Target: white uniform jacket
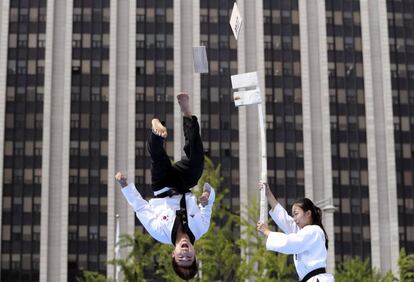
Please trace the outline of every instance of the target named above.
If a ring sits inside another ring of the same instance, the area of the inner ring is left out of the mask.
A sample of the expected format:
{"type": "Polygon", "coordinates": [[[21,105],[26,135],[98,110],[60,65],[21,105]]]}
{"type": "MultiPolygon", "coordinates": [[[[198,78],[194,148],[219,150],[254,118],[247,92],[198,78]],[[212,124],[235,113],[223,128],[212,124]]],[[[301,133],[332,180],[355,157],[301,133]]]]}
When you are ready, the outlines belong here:
{"type": "MultiPolygon", "coordinates": [[[[148,232],[153,238],[162,243],[175,245],[172,241],[172,232],[176,216],[176,211],[180,209],[180,201],[183,195],[175,195],[171,197],[159,198],[151,198],[148,203],[140,194],[132,182],[121,190],[124,196],[136,214],[137,217],[148,232]]],[[[215,198],[215,192],[213,188],[211,188],[208,203],[204,208],[201,204],[197,206],[197,198],[191,193],[186,193],[186,206],[188,217],[188,225],[196,240],[197,240],[208,231],[212,212],[212,208],[215,198]]]]}
{"type": "Polygon", "coordinates": [[[294,262],[300,281],[311,271],[320,268],[326,268],[327,251],[325,245],[325,236],[323,230],[317,225],[308,225],[301,229],[296,224],[293,219],[279,203],[268,213],[279,227],[284,233],[278,232],[270,232],[266,244],[266,248],[269,250],[275,251],[286,254],[294,254],[294,262]]]}

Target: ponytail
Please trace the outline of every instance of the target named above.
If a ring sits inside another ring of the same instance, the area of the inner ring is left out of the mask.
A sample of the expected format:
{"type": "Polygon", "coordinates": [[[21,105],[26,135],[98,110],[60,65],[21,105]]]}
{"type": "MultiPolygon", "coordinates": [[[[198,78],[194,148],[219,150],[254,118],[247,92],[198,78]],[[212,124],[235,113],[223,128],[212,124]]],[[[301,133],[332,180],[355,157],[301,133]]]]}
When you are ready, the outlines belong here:
{"type": "Polygon", "coordinates": [[[312,224],[317,225],[323,230],[325,237],[325,246],[328,251],[328,242],[329,242],[327,234],[323,226],[322,221],[322,210],[314,204],[311,200],[307,198],[303,198],[303,199],[297,201],[292,205],[297,205],[302,208],[305,212],[309,210],[311,211],[312,220],[312,224]]]}

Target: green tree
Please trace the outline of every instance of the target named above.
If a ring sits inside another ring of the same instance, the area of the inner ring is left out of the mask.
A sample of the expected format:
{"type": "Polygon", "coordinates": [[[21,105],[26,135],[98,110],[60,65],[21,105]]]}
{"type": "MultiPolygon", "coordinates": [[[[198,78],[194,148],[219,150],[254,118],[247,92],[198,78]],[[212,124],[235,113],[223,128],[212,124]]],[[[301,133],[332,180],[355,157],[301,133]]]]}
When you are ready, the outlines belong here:
{"type": "Polygon", "coordinates": [[[381,282],[393,282],[400,281],[393,275],[392,271],[388,271],[385,276],[381,279],[381,282]]]}
{"type": "Polygon", "coordinates": [[[153,266],[153,258],[157,256],[157,248],[152,238],[148,235],[143,233],[141,230],[137,229],[133,236],[126,234],[121,235],[120,238],[119,245],[121,249],[129,249],[130,251],[125,259],[115,259],[109,262],[109,263],[120,266],[122,272],[124,276],[124,281],[144,281],[149,277],[146,277],[146,270],[150,270],[153,266]]]}
{"type": "Polygon", "coordinates": [[[337,267],[335,274],[335,281],[338,282],[359,281],[362,282],[377,282],[381,281],[381,273],[376,269],[371,267],[371,262],[367,259],[363,261],[358,257],[354,257],[356,258],[347,259],[337,267]]]}
{"type": "Polygon", "coordinates": [[[338,266],[335,275],[335,279],[337,282],[354,281],[358,281],[369,282],[373,281],[390,282],[398,281],[403,282],[409,282],[414,281],[414,254],[407,255],[404,249],[401,249],[399,258],[398,262],[399,268],[399,279],[393,275],[394,274],[390,271],[387,272],[384,277],[381,277],[381,273],[376,269],[372,268],[369,260],[362,261],[359,257],[351,258],[348,259],[338,266]]]}
{"type": "Polygon", "coordinates": [[[121,235],[119,245],[121,249],[126,249],[130,250],[127,257],[124,259],[115,259],[109,262],[110,263],[121,267],[121,271],[124,277],[124,281],[132,282],[139,281],[162,281],[162,280],[174,282],[183,281],[175,274],[171,264],[171,256],[173,249],[172,245],[161,244],[157,242],[149,235],[144,233],[142,229],[137,229],[133,236],[126,234],[121,235]]]}
{"type": "Polygon", "coordinates": [[[87,271],[85,271],[81,274],[83,274],[83,278],[77,278],[77,281],[80,282],[107,282],[107,280],[106,276],[97,272],[87,271]]]}
{"type": "Polygon", "coordinates": [[[237,271],[237,281],[242,281],[249,277],[256,281],[287,281],[297,281],[295,272],[294,265],[288,262],[288,256],[277,252],[269,251],[265,248],[265,238],[258,233],[256,229],[256,224],[259,217],[259,212],[258,201],[253,199],[252,203],[247,208],[247,218],[241,218],[241,224],[243,231],[241,237],[238,241],[238,245],[245,255],[247,257],[242,262],[237,271]]]}
{"type": "Polygon", "coordinates": [[[400,251],[399,262],[398,260],[399,268],[400,282],[405,282],[414,281],[414,254],[411,254],[407,255],[405,249],[402,248],[400,251]]]}
{"type": "Polygon", "coordinates": [[[172,267],[172,252],[174,248],[172,245],[161,244],[157,242],[155,247],[157,255],[154,259],[154,273],[149,277],[154,278],[150,280],[158,281],[162,279],[169,282],[180,282],[182,281],[175,273],[172,267]]]}
{"type": "Polygon", "coordinates": [[[194,281],[229,281],[234,280],[235,270],[239,267],[240,261],[240,257],[238,248],[236,244],[236,235],[233,231],[239,224],[237,215],[231,212],[229,201],[225,198],[228,194],[229,190],[222,186],[223,179],[220,175],[220,164],[216,168],[210,159],[206,157],[205,164],[205,168],[202,176],[199,181],[197,196],[200,195],[205,182],[208,182],[216,191],[216,199],[213,208],[212,218],[209,230],[201,239],[196,242],[197,253],[197,257],[199,261],[199,274],[194,281]]]}

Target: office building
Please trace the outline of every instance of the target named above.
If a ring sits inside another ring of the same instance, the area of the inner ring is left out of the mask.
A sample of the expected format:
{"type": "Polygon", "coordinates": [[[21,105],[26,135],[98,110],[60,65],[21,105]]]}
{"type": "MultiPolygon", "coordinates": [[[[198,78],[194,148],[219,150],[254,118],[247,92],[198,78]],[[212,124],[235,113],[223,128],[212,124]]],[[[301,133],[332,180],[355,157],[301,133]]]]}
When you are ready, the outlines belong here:
{"type": "Polygon", "coordinates": [[[414,3],[409,0],[287,0],[237,1],[244,22],[237,41],[228,25],[234,1],[222,0],[30,0],[2,0],[0,4],[0,155],[0,241],[1,281],[73,281],[82,270],[98,271],[110,277],[114,276],[114,267],[105,263],[114,256],[116,214],[120,215],[121,233],[132,233],[139,224],[112,178],[117,170],[124,171],[146,197],[151,197],[150,161],[145,144],[151,120],[154,116],[166,121],[169,135],[166,144],[167,152],[176,160],[181,157],[183,142],[181,117],[174,95],[182,90],[191,93],[192,110],[199,117],[205,150],[215,164],[221,164],[222,184],[230,190],[226,200],[234,211],[242,211],[253,195],[259,196],[255,187],[260,177],[258,112],[256,106],[236,108],[233,102],[230,75],[257,70],[264,103],[264,117],[266,125],[268,181],[281,202],[289,208],[295,199],[306,196],[317,202],[330,202],[339,208],[335,213],[325,215],[325,224],[330,240],[328,263],[330,269],[351,255],[369,259],[380,271],[397,270],[399,247],[414,253],[414,194],[413,189],[414,113],[414,3]],[[205,74],[193,73],[192,46],[206,45],[210,71],[205,74]]]}

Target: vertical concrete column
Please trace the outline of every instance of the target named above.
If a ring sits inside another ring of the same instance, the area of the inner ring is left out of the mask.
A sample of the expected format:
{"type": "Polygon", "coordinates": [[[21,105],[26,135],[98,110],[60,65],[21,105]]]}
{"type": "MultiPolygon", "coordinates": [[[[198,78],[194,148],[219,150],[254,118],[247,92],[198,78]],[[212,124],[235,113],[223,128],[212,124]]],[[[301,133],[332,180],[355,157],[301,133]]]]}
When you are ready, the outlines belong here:
{"type": "Polygon", "coordinates": [[[49,0],[46,10],[46,35],[45,58],[45,68],[43,109],[43,113],[42,160],[41,207],[40,261],[40,281],[48,281],[48,244],[49,236],[48,232],[49,226],[49,199],[50,195],[49,191],[50,183],[50,146],[51,138],[52,100],[52,77],[53,61],[54,17],[54,2],[49,0]]]}
{"type": "MultiPolygon", "coordinates": [[[[379,197],[381,233],[386,231],[390,232],[387,238],[381,239],[381,246],[387,246],[390,251],[390,264],[387,268],[392,270],[394,274],[398,273],[399,244],[398,221],[398,211],[397,188],[396,169],[395,152],[393,114],[392,92],[391,79],[390,57],[388,28],[387,5],[386,0],[379,0],[378,2],[368,1],[369,6],[369,10],[373,9],[376,4],[378,5],[379,28],[380,36],[380,44],[375,46],[381,50],[380,56],[383,60],[375,62],[381,62],[381,67],[372,69],[377,70],[382,70],[381,76],[375,79],[374,85],[382,84],[384,93],[381,100],[376,101],[377,105],[375,110],[377,114],[384,113],[384,117],[385,141],[385,150],[379,150],[378,153],[387,152],[383,162],[379,161],[379,165],[384,165],[381,169],[380,175],[386,175],[381,172],[387,171],[387,175],[386,182],[388,187],[380,187],[379,197]],[[379,107],[383,102],[383,108],[379,107]],[[382,209],[385,205],[388,209],[382,209]]],[[[381,265],[381,268],[386,272],[387,266],[381,265]]],[[[375,28],[374,23],[370,23],[370,27],[375,28]]],[[[381,247],[382,253],[384,249],[381,247]]],[[[374,97],[378,97],[376,94],[374,97]]]]}
{"type": "MultiPolygon", "coordinates": [[[[192,76],[193,76],[192,81],[193,82],[191,96],[192,107],[191,107],[193,114],[197,116],[201,121],[201,97],[200,93],[201,89],[200,80],[200,74],[194,73],[192,52],[191,55],[186,57],[187,60],[190,60],[190,65],[187,71],[191,72],[192,76]]],[[[192,38],[191,53],[193,46],[200,46],[200,0],[191,1],[193,7],[192,12],[192,38]]]]}
{"type": "MultiPolygon", "coordinates": [[[[60,205],[57,205],[54,198],[49,197],[50,204],[51,202],[55,208],[50,210],[52,217],[49,217],[50,223],[49,232],[55,229],[56,224],[61,224],[60,237],[58,241],[54,241],[49,251],[49,262],[50,270],[54,269],[50,262],[55,260],[57,256],[54,252],[54,246],[60,246],[60,251],[58,255],[60,259],[60,281],[67,280],[68,265],[67,261],[68,255],[68,231],[69,209],[69,170],[70,136],[71,93],[72,42],[73,18],[73,0],[62,1],[66,4],[64,12],[66,13],[65,19],[64,32],[65,37],[64,46],[58,46],[59,39],[57,34],[61,31],[55,29],[54,40],[55,43],[54,50],[60,50],[64,50],[63,79],[64,90],[63,93],[63,99],[55,99],[57,91],[61,91],[61,85],[58,81],[58,79],[52,78],[55,83],[52,88],[52,112],[53,122],[57,116],[63,114],[63,124],[58,124],[62,128],[61,133],[62,143],[61,150],[57,150],[52,144],[52,167],[55,159],[61,163],[61,178],[55,179],[55,175],[51,176],[52,181],[50,182],[49,191],[56,190],[52,187],[61,187],[60,201],[60,205]],[[60,209],[60,220],[52,219],[55,210],[60,209]],[[56,104],[61,105],[63,100],[63,111],[57,111],[56,104]],[[61,185],[54,185],[61,181],[61,185]]],[[[56,51],[56,57],[53,60],[53,66],[62,65],[57,58],[62,55],[57,53],[60,51],[56,51]]],[[[51,128],[52,136],[59,134],[56,128],[51,128]]],[[[50,281],[56,281],[54,274],[49,276],[50,281]]],[[[47,145],[43,144],[45,149],[47,145]]],[[[58,18],[56,14],[56,22],[58,18]]],[[[59,24],[54,25],[59,27],[59,24]]]]}
{"type": "MultiPolygon", "coordinates": [[[[332,177],[332,164],[331,141],[330,116],[329,84],[328,67],[327,42],[326,21],[326,16],[325,1],[318,1],[318,24],[319,36],[318,34],[319,43],[317,47],[321,55],[319,58],[320,88],[321,120],[316,122],[322,124],[322,139],[320,151],[323,151],[323,169],[314,174],[314,180],[320,177],[323,181],[323,185],[319,186],[314,182],[314,199],[333,198],[332,177]],[[317,187],[321,187],[320,191],[317,187]]],[[[324,217],[325,219],[326,231],[329,238],[329,246],[327,263],[327,267],[330,272],[333,272],[335,267],[334,229],[334,218],[333,213],[325,213],[324,217]]],[[[313,141],[313,148],[315,148],[316,143],[313,141]]],[[[307,18],[311,18],[310,13],[307,18]]],[[[314,127],[315,123],[311,125],[314,127]]],[[[315,94],[313,91],[312,96],[315,94]]]]}
{"type": "MultiPolygon", "coordinates": [[[[173,22],[174,42],[174,48],[173,52],[174,56],[174,95],[183,90],[182,77],[182,49],[183,45],[182,38],[182,21],[183,15],[181,7],[182,7],[182,0],[175,0],[173,8],[174,18],[173,22]]],[[[174,160],[177,161],[181,158],[182,139],[182,135],[181,131],[182,127],[181,115],[180,110],[178,105],[174,100],[174,160]]],[[[188,5],[190,3],[184,3],[188,5]]]]}
{"type": "MultiPolygon", "coordinates": [[[[9,10],[10,0],[3,0],[0,5],[0,71],[0,152],[2,152],[0,155],[0,194],[2,198],[3,192],[3,184],[4,160],[5,120],[6,101],[7,79],[7,64],[8,42],[9,18],[9,10]]],[[[0,222],[2,222],[2,201],[0,201],[0,222]]],[[[0,230],[0,242],[2,238],[2,230],[0,230]]],[[[1,244],[0,246],[0,255],[1,253],[1,244]]],[[[2,261],[0,256],[0,265],[2,261]]]]}
{"type": "Polygon", "coordinates": [[[299,0],[299,22],[300,38],[301,72],[302,94],[303,135],[304,171],[305,194],[308,198],[313,196],[313,174],[312,151],[312,133],[311,129],[312,121],[311,109],[310,68],[310,59],[309,34],[308,30],[309,28],[307,12],[308,10],[308,6],[307,1],[303,1],[299,0]]]}
{"type": "MultiPolygon", "coordinates": [[[[110,27],[109,50],[109,77],[108,112],[108,176],[107,184],[108,182],[107,203],[107,261],[114,259],[115,233],[116,197],[116,191],[117,187],[113,176],[117,169],[115,164],[116,148],[116,123],[117,119],[116,112],[117,68],[116,66],[117,60],[117,0],[110,0],[110,27]]],[[[108,264],[107,267],[107,277],[115,278],[115,267],[108,264]]]]}
{"type": "MultiPolygon", "coordinates": [[[[174,2],[174,96],[181,91],[185,91],[189,93],[192,113],[201,119],[200,88],[200,74],[194,74],[192,50],[192,46],[200,46],[200,4],[199,0],[180,0],[174,2]]],[[[182,153],[182,148],[184,143],[182,129],[182,115],[179,106],[174,97],[174,160],[177,161],[181,159],[182,153]]]]}
{"type": "MultiPolygon", "coordinates": [[[[330,126],[329,97],[328,63],[327,50],[326,19],[325,2],[316,0],[299,0],[300,29],[302,80],[304,147],[305,183],[305,196],[314,200],[316,202],[333,197],[332,184],[331,149],[330,126]]],[[[329,238],[328,263],[328,270],[333,272],[335,263],[334,238],[334,229],[333,214],[324,213],[324,225],[329,238]]]]}
{"type": "MultiPolygon", "coordinates": [[[[244,1],[242,16],[244,21],[241,32],[244,31],[244,39],[240,43],[244,45],[242,51],[244,52],[241,58],[238,55],[238,60],[243,60],[244,70],[239,69],[239,73],[257,71],[258,75],[259,83],[263,101],[262,104],[263,116],[266,117],[265,96],[264,59],[263,12],[262,1],[244,1]],[[257,44],[250,44],[254,42],[257,44]]],[[[258,140],[260,140],[260,126],[257,106],[249,106],[245,108],[246,114],[246,119],[245,123],[247,136],[245,140],[247,151],[247,178],[246,196],[250,197],[254,194],[258,201],[261,195],[256,188],[261,175],[261,162],[260,160],[261,152],[258,140]]],[[[240,48],[239,42],[237,47],[240,48]]]]}
{"type": "Polygon", "coordinates": [[[381,265],[380,242],[380,238],[379,213],[374,212],[379,209],[378,202],[378,184],[376,147],[375,124],[374,103],[372,63],[371,58],[371,37],[369,23],[369,14],[367,1],[362,0],[360,3],[361,23],[363,54],[364,82],[365,101],[366,123],[367,145],[369,180],[369,192],[370,214],[370,223],[371,259],[372,265],[378,267],[381,265]]]}
{"type": "MultiPolygon", "coordinates": [[[[250,62],[248,62],[252,69],[257,72],[259,80],[259,86],[261,91],[262,101],[262,112],[263,116],[260,118],[264,121],[265,133],[265,138],[264,142],[267,143],[266,138],[266,99],[265,94],[266,90],[265,81],[265,70],[264,37],[264,32],[263,9],[263,1],[254,1],[255,5],[250,8],[256,13],[252,17],[252,22],[255,18],[255,26],[254,31],[251,29],[248,35],[252,38],[253,42],[256,42],[254,52],[256,57],[250,62]]],[[[252,179],[253,185],[249,189],[255,188],[258,180],[252,179]]],[[[259,122],[259,116],[256,120],[259,122]]],[[[259,149],[260,154],[256,156],[262,155],[259,149]]],[[[248,4],[253,3],[249,1],[248,4]]],[[[259,134],[256,136],[260,136],[259,134]]],[[[260,133],[260,126],[259,131],[260,133]]],[[[251,40],[248,41],[251,42],[251,40]]],[[[260,172],[259,175],[260,178],[260,172]]]]}
{"type": "MultiPolygon", "coordinates": [[[[110,15],[110,60],[109,65],[110,69],[109,88],[108,168],[108,237],[107,254],[108,260],[113,259],[116,254],[114,253],[116,241],[116,214],[119,214],[120,230],[120,234],[126,234],[133,235],[135,228],[135,215],[124,199],[119,186],[114,179],[114,175],[117,171],[121,171],[127,175],[129,182],[135,182],[135,123],[136,97],[135,93],[136,73],[136,0],[111,0],[110,15]]],[[[107,265],[107,277],[115,277],[116,266],[111,265],[107,265]]],[[[121,257],[124,258],[127,254],[126,250],[121,250],[121,257]]]]}
{"type": "Polygon", "coordinates": [[[369,182],[369,190],[371,245],[371,257],[372,265],[385,273],[390,270],[397,274],[398,268],[399,245],[398,226],[398,214],[395,157],[391,81],[387,12],[386,7],[386,1],[374,1],[360,0],[364,71],[364,83],[366,118],[369,182]]]}
{"type": "MultiPolygon", "coordinates": [[[[247,218],[247,211],[248,201],[249,197],[248,192],[249,185],[248,180],[248,167],[249,169],[248,160],[247,128],[247,107],[239,107],[238,110],[239,138],[239,183],[240,213],[242,217],[247,218]]],[[[246,38],[244,26],[247,24],[244,22],[239,34],[237,41],[237,61],[238,73],[245,73],[246,71],[245,44],[246,38]]],[[[242,18],[245,19],[245,0],[238,0],[237,3],[242,18]]],[[[241,233],[245,232],[242,225],[241,229],[241,233]]],[[[256,167],[254,164],[252,167],[256,167]]]]}
{"type": "MultiPolygon", "coordinates": [[[[135,151],[136,137],[136,38],[137,20],[136,18],[137,0],[129,0],[129,5],[128,38],[128,95],[128,128],[127,161],[127,171],[130,181],[135,181],[135,161],[136,155],[135,151]]],[[[127,221],[127,228],[124,232],[129,234],[133,234],[135,230],[135,214],[131,212],[128,212],[127,221]]],[[[120,194],[121,205],[123,209],[128,206],[123,196],[120,194]]]]}
{"type": "MultiPolygon", "coordinates": [[[[256,61],[255,63],[256,67],[255,69],[258,73],[259,81],[259,85],[261,90],[262,96],[262,100],[265,101],[265,63],[264,40],[264,34],[263,5],[263,1],[255,1],[254,12],[255,10],[256,28],[255,36],[256,44],[256,61]]],[[[265,118],[266,115],[266,107],[263,107],[263,112],[265,118]]]]}
{"type": "Polygon", "coordinates": [[[42,149],[43,153],[42,166],[42,192],[41,225],[40,268],[40,281],[67,281],[68,231],[69,167],[70,130],[71,92],[72,30],[73,0],[59,1],[48,1],[47,10],[45,68],[44,113],[44,124],[42,149]]]}
{"type": "MultiPolygon", "coordinates": [[[[258,110],[257,106],[251,106],[247,107],[239,107],[239,163],[240,185],[240,207],[242,216],[247,216],[247,207],[251,199],[259,200],[260,194],[256,188],[261,175],[260,148],[257,141],[260,136],[258,110]]],[[[263,105],[263,119],[266,115],[265,98],[264,56],[263,6],[262,1],[239,1],[237,2],[243,22],[237,41],[238,73],[254,72],[258,73],[259,84],[262,95],[263,105]],[[255,44],[250,43],[255,42],[255,44]]]]}
{"type": "MultiPolygon", "coordinates": [[[[53,123],[56,117],[63,113],[63,119],[62,123],[51,128],[52,136],[59,134],[55,127],[59,126],[62,128],[61,141],[62,145],[60,151],[52,145],[52,167],[56,160],[61,163],[61,173],[59,179],[55,179],[55,174],[51,178],[49,191],[56,190],[51,187],[61,187],[60,199],[61,199],[59,206],[53,197],[49,197],[49,202],[53,203],[53,207],[50,211],[49,222],[50,220],[49,234],[55,229],[56,224],[61,224],[60,231],[60,238],[55,237],[56,241],[52,241],[49,251],[49,274],[54,269],[52,261],[59,257],[60,261],[58,270],[60,270],[59,280],[63,281],[67,280],[68,264],[68,239],[69,199],[69,162],[70,140],[70,124],[71,102],[71,82],[72,50],[73,0],[68,1],[63,1],[66,5],[64,10],[65,14],[64,37],[65,35],[64,46],[57,47],[55,50],[64,50],[63,77],[55,78],[51,78],[55,83],[52,88],[52,111],[53,123]],[[57,82],[63,78],[64,89],[63,94],[63,99],[59,99],[54,95],[61,90],[61,84],[57,82]],[[54,218],[54,211],[60,209],[60,218],[54,218]],[[62,105],[63,100],[63,111],[57,111],[56,104],[62,105]],[[57,255],[54,248],[60,246],[60,251],[57,255]],[[60,182],[60,186],[56,184],[60,182]]],[[[56,51],[56,57],[53,60],[53,65],[57,67],[62,65],[57,58],[62,55],[57,53],[60,51],[56,51]]],[[[54,39],[55,47],[58,46],[59,39],[57,35],[60,31],[55,29],[54,39]]],[[[52,281],[56,281],[56,275],[49,275],[48,280],[52,281]]],[[[45,150],[47,145],[44,145],[45,150]]],[[[56,21],[58,16],[56,15],[56,21]]]]}

